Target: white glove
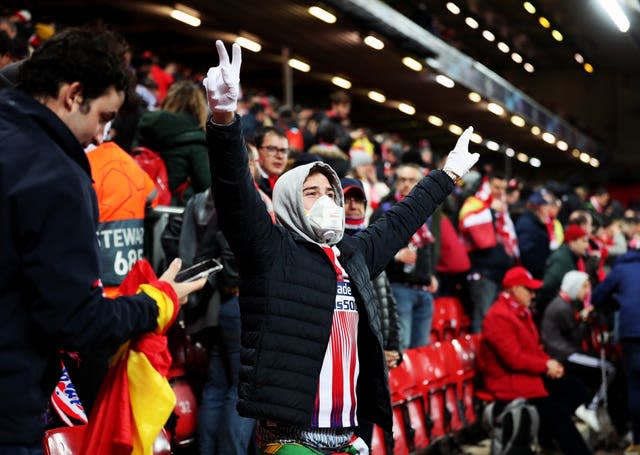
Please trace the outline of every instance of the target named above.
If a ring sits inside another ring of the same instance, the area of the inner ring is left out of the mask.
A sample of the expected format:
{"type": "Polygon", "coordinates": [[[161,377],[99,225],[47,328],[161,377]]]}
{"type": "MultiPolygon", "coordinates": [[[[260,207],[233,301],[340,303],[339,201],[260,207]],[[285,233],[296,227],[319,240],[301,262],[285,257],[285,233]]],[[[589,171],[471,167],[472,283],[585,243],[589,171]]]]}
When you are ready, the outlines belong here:
{"type": "Polygon", "coordinates": [[[459,178],[463,177],[469,170],[479,159],[479,153],[474,153],[472,154],[468,152],[469,139],[473,131],[473,127],[468,127],[459,138],[453,150],[449,153],[443,169],[446,172],[450,172],[454,174],[459,178]]]}
{"type": "Polygon", "coordinates": [[[235,112],[239,93],[239,78],[241,62],[241,49],[239,45],[235,43],[232,46],[232,51],[233,61],[229,62],[229,57],[222,41],[216,40],[216,46],[219,58],[219,65],[208,70],[207,77],[203,80],[203,84],[206,90],[208,105],[212,112],[235,112]]]}

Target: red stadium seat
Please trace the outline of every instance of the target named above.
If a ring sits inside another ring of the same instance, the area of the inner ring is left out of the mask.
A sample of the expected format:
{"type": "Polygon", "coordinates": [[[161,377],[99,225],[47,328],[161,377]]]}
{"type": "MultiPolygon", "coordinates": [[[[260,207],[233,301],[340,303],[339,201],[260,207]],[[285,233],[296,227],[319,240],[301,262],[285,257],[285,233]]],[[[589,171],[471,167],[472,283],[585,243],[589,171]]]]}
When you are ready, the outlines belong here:
{"type": "Polygon", "coordinates": [[[457,297],[439,297],[434,300],[434,307],[431,333],[432,342],[450,340],[456,338],[460,335],[464,317],[464,312],[463,307],[460,301],[457,297]]]}
{"type": "Polygon", "coordinates": [[[448,420],[447,430],[451,432],[456,432],[462,429],[465,425],[465,414],[461,397],[459,393],[462,388],[462,372],[456,351],[451,341],[438,343],[434,346],[436,351],[440,356],[442,365],[444,372],[444,380],[445,398],[448,420]]]}
{"type": "Polygon", "coordinates": [[[393,406],[393,426],[392,428],[394,443],[393,455],[408,455],[410,451],[409,446],[411,434],[407,434],[407,429],[411,427],[405,419],[402,406],[393,406]]]}
{"type": "Polygon", "coordinates": [[[464,420],[467,425],[473,425],[477,420],[474,403],[475,383],[475,368],[476,350],[473,335],[466,335],[451,342],[458,357],[459,371],[458,395],[462,401],[464,410],[464,420]]]}
{"type": "Polygon", "coordinates": [[[425,415],[424,406],[420,389],[420,381],[413,367],[414,363],[411,352],[413,350],[407,350],[403,356],[403,362],[397,367],[390,370],[390,375],[389,380],[392,404],[394,408],[394,413],[399,412],[397,420],[402,422],[404,431],[404,439],[403,444],[407,446],[410,451],[426,448],[429,443],[428,432],[425,415]]]}
{"type": "Polygon", "coordinates": [[[386,445],[386,441],[384,436],[384,432],[381,428],[376,425],[374,425],[372,437],[371,448],[371,455],[389,455],[389,453],[386,445]]]}
{"type": "MultiPolygon", "coordinates": [[[[433,345],[418,348],[417,352],[421,359],[420,366],[420,370],[416,370],[416,374],[420,374],[423,379],[422,388],[423,400],[428,411],[427,413],[429,418],[427,425],[429,429],[429,438],[431,444],[447,435],[445,417],[446,410],[445,403],[445,395],[443,386],[444,382],[444,371],[441,364],[441,360],[433,345]]],[[[414,361],[414,366],[418,366],[414,361]]]]}

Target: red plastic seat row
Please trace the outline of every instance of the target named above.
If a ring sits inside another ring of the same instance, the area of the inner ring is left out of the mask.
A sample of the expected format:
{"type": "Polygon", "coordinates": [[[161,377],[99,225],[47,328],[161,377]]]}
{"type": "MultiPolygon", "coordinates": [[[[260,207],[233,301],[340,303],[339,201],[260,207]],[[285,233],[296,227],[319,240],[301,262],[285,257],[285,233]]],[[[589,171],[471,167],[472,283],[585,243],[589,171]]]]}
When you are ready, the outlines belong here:
{"type": "Polygon", "coordinates": [[[434,299],[432,324],[431,331],[431,342],[446,341],[455,339],[468,332],[470,325],[470,319],[465,313],[461,301],[456,297],[439,297],[434,299]]]}
{"type": "MultiPolygon", "coordinates": [[[[478,338],[474,335],[466,335],[457,339],[420,348],[406,350],[401,365],[391,370],[389,379],[391,398],[393,409],[393,424],[394,454],[402,455],[425,448],[454,433],[476,422],[477,418],[474,407],[474,367],[478,338]]],[[[388,446],[380,429],[376,429],[372,451],[376,455],[388,454],[388,446]]]]}

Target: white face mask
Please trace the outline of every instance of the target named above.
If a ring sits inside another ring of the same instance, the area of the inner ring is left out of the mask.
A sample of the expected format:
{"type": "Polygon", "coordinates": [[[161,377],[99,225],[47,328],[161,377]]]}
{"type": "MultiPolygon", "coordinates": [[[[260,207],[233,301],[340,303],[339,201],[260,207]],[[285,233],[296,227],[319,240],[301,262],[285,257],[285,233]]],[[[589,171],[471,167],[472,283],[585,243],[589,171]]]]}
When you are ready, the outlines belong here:
{"type": "Polygon", "coordinates": [[[336,204],[332,198],[325,195],[317,199],[306,215],[310,224],[319,240],[326,243],[331,243],[336,236],[343,231],[344,209],[336,204]]]}

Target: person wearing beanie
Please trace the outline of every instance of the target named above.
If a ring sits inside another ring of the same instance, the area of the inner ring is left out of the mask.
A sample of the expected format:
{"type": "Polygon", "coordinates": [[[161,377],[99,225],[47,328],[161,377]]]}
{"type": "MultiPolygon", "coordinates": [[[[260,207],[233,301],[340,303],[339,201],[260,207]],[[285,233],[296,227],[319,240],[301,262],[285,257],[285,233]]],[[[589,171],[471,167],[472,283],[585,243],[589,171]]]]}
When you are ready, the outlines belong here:
{"type": "Polygon", "coordinates": [[[517,266],[507,270],[502,281],[502,289],[497,299],[490,307],[482,323],[482,333],[477,363],[483,384],[482,389],[490,394],[495,402],[493,415],[497,416],[514,399],[523,398],[536,408],[540,417],[540,436],[542,441],[550,438],[555,440],[563,453],[573,455],[591,453],[573,423],[569,412],[563,403],[554,396],[550,396],[544,378],[549,378],[549,382],[561,380],[565,372],[563,365],[544,350],[540,342],[538,331],[533,321],[530,309],[535,293],[542,285],[542,281],[536,279],[523,267],[517,266]]]}
{"type": "Polygon", "coordinates": [[[542,320],[541,338],[546,351],[564,364],[567,380],[559,381],[549,385],[550,390],[560,396],[564,396],[576,406],[575,414],[593,430],[599,432],[601,428],[597,412],[606,395],[606,389],[615,376],[615,368],[611,363],[583,353],[581,346],[582,341],[587,335],[592,317],[593,308],[590,303],[591,285],[588,274],[582,271],[572,270],[564,275],[558,295],[553,299],[545,310],[542,320]],[[586,391],[585,387],[596,388],[597,392],[591,401],[585,404],[586,391]],[[605,367],[607,382],[601,383],[601,370],[605,367]],[[580,382],[576,388],[576,380],[580,382]]]}
{"type": "Polygon", "coordinates": [[[549,303],[557,294],[560,289],[562,280],[566,273],[572,270],[586,271],[585,258],[589,244],[589,235],[586,230],[576,224],[569,224],[565,231],[564,243],[555,251],[550,255],[546,263],[544,275],[543,279],[544,283],[537,296],[535,310],[535,316],[538,323],[544,314],[544,310],[549,303]]]}

